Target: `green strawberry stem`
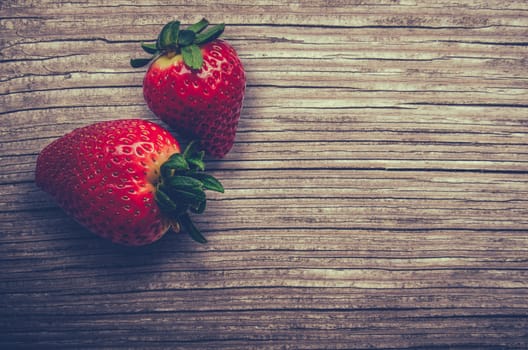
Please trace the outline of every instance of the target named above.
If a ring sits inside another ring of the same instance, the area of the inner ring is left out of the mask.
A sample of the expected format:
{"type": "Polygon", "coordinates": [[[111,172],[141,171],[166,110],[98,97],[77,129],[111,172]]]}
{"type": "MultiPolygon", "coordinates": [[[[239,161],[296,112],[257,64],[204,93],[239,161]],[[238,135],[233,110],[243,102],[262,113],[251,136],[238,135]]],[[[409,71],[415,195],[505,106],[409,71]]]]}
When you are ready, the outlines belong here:
{"type": "Polygon", "coordinates": [[[158,36],[156,43],[142,43],[141,46],[145,52],[152,55],[150,58],[131,59],[130,63],[132,67],[136,68],[143,67],[153,60],[162,55],[169,54],[181,54],[186,65],[192,69],[199,70],[203,64],[203,57],[199,46],[217,39],[223,32],[226,26],[222,23],[214,26],[207,29],[209,22],[204,18],[185,29],[180,30],[180,21],[171,21],[164,26],[158,36]]]}
{"type": "Polygon", "coordinates": [[[224,189],[221,183],[214,177],[205,173],[204,152],[197,149],[197,142],[193,141],[187,147],[182,154],[178,153],[172,155],[160,168],[160,178],[156,188],[155,199],[161,211],[175,223],[175,226],[180,226],[196,241],[202,243],[206,242],[205,238],[192,222],[188,211],[199,214],[204,212],[206,205],[206,197],[205,190],[210,190],[223,193],[224,189]]]}

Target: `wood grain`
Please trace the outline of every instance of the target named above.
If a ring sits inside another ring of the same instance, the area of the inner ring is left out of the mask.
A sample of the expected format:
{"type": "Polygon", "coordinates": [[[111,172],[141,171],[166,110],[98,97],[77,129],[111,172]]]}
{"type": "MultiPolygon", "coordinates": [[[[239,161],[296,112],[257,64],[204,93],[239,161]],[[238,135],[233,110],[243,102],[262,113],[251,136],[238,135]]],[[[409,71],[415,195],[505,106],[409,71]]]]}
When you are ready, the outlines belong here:
{"type": "Polygon", "coordinates": [[[93,0],[74,2],[59,1],[9,0],[0,2],[0,262],[0,345],[1,349],[132,348],[202,349],[524,349],[528,348],[528,4],[524,1],[322,1],[115,1],[93,0]],[[143,102],[141,87],[144,71],[130,68],[129,59],[140,55],[139,42],[154,38],[163,24],[176,16],[188,25],[205,13],[212,23],[226,22],[225,38],[236,47],[247,71],[248,86],[235,147],[224,160],[208,159],[208,166],[227,188],[226,194],[213,194],[206,215],[195,219],[210,241],[199,246],[184,235],[169,235],[149,247],[134,249],[118,247],[93,236],[67,216],[34,183],[35,160],[41,148],[65,133],[96,121],[135,117],[157,121],[143,102]]]}

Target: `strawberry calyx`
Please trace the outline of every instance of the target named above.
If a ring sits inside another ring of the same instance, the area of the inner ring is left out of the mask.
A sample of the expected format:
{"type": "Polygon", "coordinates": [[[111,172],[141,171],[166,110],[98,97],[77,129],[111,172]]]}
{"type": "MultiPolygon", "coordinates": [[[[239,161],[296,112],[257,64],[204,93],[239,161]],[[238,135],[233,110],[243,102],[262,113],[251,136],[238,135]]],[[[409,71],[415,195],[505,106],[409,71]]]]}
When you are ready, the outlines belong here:
{"type": "Polygon", "coordinates": [[[152,55],[150,58],[131,59],[130,63],[132,67],[136,68],[143,67],[153,60],[162,55],[174,55],[181,54],[186,65],[192,69],[200,69],[203,64],[203,56],[200,47],[200,45],[210,42],[218,38],[224,32],[225,24],[218,24],[207,29],[209,22],[204,18],[198,22],[184,29],[180,29],[180,21],[171,21],[164,26],[159,34],[155,43],[142,43],[141,46],[144,51],[152,55]]]}
{"type": "Polygon", "coordinates": [[[189,216],[189,212],[200,214],[204,212],[206,205],[206,197],[205,190],[210,190],[223,193],[224,189],[221,183],[215,178],[205,172],[204,155],[204,151],[198,151],[197,146],[197,142],[193,140],[182,153],[175,153],[160,167],[160,177],[156,186],[155,199],[161,211],[173,222],[173,226],[182,228],[196,241],[200,243],[206,243],[206,239],[196,227],[189,216]]]}

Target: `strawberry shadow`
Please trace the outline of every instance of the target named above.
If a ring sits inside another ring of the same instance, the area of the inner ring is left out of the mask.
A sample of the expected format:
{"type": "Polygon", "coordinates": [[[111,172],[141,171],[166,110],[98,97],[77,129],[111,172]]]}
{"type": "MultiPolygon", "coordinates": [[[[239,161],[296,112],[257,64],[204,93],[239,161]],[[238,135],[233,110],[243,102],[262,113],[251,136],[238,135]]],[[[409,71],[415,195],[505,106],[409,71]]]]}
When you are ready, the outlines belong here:
{"type": "Polygon", "coordinates": [[[82,229],[87,235],[91,235],[89,245],[90,249],[93,253],[90,258],[84,261],[100,269],[115,270],[118,268],[128,269],[139,268],[144,270],[149,267],[153,269],[159,268],[162,269],[170,266],[190,263],[195,264],[200,260],[195,257],[201,255],[204,250],[203,245],[195,242],[187,235],[183,233],[167,232],[160,240],[148,245],[136,247],[119,245],[93,235],[89,231],[82,229]]]}

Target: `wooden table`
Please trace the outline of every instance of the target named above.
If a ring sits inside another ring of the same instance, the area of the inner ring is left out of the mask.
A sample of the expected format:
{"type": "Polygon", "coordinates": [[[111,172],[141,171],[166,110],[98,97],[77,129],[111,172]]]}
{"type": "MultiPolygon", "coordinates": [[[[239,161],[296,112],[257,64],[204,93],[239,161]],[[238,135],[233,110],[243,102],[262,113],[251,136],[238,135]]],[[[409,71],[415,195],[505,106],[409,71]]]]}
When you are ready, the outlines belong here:
{"type": "Polygon", "coordinates": [[[416,1],[412,0],[330,1],[118,1],[93,0],[77,1],[5,0],[0,3],[1,152],[0,189],[0,349],[160,348],[175,349],[527,349],[528,345],[528,5],[527,1],[416,1]],[[34,183],[35,160],[42,147],[73,129],[97,121],[134,117],[157,121],[143,101],[141,84],[144,70],[129,67],[129,58],[140,56],[139,42],[155,38],[163,23],[176,18],[189,25],[204,15],[213,23],[226,22],[225,38],[238,50],[247,72],[248,86],[236,144],[225,160],[208,160],[207,165],[226,187],[226,194],[212,195],[206,215],[195,218],[210,242],[202,246],[185,235],[169,235],[153,245],[139,249],[118,247],[90,234],[70,218],[34,183]]]}

